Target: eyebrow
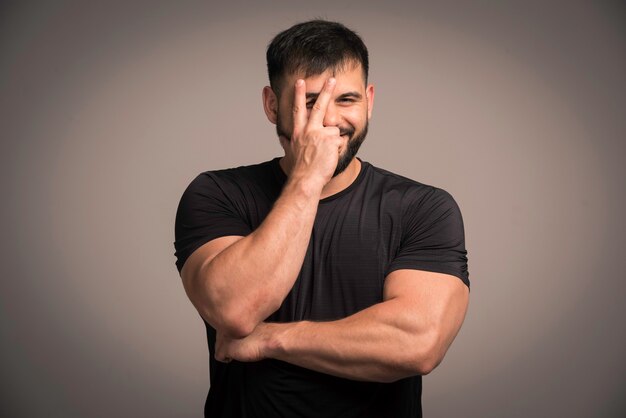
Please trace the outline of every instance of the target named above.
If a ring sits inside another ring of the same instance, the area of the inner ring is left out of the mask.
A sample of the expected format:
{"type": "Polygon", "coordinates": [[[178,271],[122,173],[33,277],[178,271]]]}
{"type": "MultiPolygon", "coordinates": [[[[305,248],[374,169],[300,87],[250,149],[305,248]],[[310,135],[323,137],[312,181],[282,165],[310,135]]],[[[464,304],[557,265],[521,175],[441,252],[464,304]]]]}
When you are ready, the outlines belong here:
{"type": "MultiPolygon", "coordinates": [[[[356,91],[352,91],[350,92],[344,93],[337,97],[338,100],[349,98],[353,98],[358,100],[362,99],[362,95],[358,92],[356,91]]],[[[306,93],[306,100],[308,101],[312,99],[316,100],[319,95],[319,92],[310,92],[306,93]]]]}

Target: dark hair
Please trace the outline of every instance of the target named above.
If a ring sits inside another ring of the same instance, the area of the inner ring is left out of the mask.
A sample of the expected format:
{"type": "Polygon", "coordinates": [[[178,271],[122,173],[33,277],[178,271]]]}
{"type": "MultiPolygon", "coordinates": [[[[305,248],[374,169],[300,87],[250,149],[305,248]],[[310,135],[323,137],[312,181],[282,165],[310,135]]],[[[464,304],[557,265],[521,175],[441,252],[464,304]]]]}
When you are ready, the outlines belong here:
{"type": "Polygon", "coordinates": [[[280,88],[280,83],[286,75],[304,71],[306,77],[320,74],[329,69],[335,70],[344,70],[347,65],[360,64],[363,71],[364,79],[367,84],[369,66],[367,49],[361,38],[357,34],[340,23],[321,20],[313,20],[297,24],[275,36],[268,48],[266,54],[268,73],[271,87],[278,95],[280,88]]]}

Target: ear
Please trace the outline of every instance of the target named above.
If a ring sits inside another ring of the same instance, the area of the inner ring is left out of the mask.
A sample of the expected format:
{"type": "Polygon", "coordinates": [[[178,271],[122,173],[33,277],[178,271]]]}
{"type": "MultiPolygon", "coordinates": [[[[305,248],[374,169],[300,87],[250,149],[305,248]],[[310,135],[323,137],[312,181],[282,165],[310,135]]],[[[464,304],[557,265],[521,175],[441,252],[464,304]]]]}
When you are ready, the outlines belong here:
{"type": "Polygon", "coordinates": [[[367,86],[366,91],[366,95],[368,107],[368,120],[370,119],[372,115],[372,111],[374,103],[375,89],[373,84],[371,84],[367,86]]]}
{"type": "Polygon", "coordinates": [[[275,93],[270,86],[266,86],[263,88],[262,95],[263,105],[265,113],[268,119],[272,124],[277,124],[278,100],[275,93]]]}

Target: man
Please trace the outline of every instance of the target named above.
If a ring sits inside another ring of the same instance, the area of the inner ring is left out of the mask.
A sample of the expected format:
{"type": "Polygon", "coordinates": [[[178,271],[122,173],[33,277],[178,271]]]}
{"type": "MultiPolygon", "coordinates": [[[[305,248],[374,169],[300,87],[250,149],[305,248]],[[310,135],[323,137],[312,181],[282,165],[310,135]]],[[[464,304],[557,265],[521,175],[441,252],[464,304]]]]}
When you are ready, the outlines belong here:
{"type": "Polygon", "coordinates": [[[366,135],[374,100],[374,86],[368,84],[368,52],[360,37],[339,23],[318,20],[298,24],[276,36],[268,48],[267,58],[270,86],[263,89],[264,113],[275,126],[286,156],[256,165],[201,173],[189,186],[181,198],[176,221],[176,262],[189,298],[205,321],[210,353],[210,389],[205,406],[206,417],[421,417],[421,378],[439,364],[463,322],[468,302],[469,284],[461,213],[451,196],[441,189],[427,186],[376,167],[355,157],[366,135]]]}

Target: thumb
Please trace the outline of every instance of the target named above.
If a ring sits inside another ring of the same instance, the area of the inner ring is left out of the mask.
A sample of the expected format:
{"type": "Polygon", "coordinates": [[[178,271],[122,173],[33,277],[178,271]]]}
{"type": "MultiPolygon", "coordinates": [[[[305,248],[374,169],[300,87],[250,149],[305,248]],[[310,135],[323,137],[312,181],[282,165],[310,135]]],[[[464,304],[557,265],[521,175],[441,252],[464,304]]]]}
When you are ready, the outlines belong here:
{"type": "Polygon", "coordinates": [[[217,361],[221,362],[226,363],[230,362],[230,359],[227,354],[227,349],[228,345],[223,336],[218,332],[216,336],[216,341],[215,354],[214,356],[217,361]]]}

